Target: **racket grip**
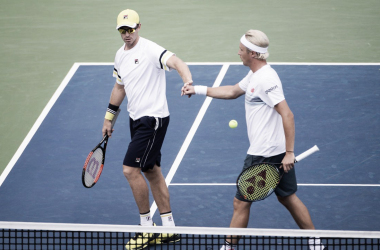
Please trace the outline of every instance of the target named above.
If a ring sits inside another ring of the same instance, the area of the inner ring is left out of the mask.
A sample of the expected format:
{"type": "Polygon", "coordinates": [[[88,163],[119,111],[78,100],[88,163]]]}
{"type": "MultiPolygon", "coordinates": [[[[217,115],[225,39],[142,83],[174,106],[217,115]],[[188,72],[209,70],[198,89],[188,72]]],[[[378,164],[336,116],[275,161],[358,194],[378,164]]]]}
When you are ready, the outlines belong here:
{"type": "Polygon", "coordinates": [[[296,162],[300,161],[305,158],[318,151],[319,151],[319,149],[317,145],[314,146],[308,150],[304,152],[297,156],[296,155],[295,162],[296,162]]]}

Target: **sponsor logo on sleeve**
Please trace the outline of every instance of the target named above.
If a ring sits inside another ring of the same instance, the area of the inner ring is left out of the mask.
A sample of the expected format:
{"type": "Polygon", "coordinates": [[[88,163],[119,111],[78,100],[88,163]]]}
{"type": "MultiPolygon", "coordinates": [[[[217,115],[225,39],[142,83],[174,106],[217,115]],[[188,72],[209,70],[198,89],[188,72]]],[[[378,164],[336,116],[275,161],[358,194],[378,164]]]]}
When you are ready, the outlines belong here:
{"type": "Polygon", "coordinates": [[[276,85],[272,87],[265,91],[265,95],[266,93],[267,95],[271,92],[278,88],[278,86],[276,85]]]}

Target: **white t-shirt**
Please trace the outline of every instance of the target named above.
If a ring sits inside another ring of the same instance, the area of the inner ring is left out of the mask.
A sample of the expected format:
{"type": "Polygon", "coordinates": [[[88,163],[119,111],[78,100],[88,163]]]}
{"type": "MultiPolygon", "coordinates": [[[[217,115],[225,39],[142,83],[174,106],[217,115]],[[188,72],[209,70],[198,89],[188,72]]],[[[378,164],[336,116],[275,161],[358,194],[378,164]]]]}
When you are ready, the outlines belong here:
{"type": "Polygon", "coordinates": [[[247,128],[250,145],[247,154],[268,157],[284,153],[286,149],[284,129],[281,116],[273,107],[285,99],[281,82],[275,70],[270,67],[270,65],[265,65],[254,73],[251,70],[239,83],[240,88],[246,92],[245,97],[245,104],[247,128]]]}
{"type": "Polygon", "coordinates": [[[166,64],[167,60],[174,54],[153,42],[144,38],[140,37],[138,42],[131,50],[124,50],[125,44],[116,52],[113,75],[116,79],[117,83],[124,86],[128,102],[127,108],[130,116],[134,121],[144,116],[150,116],[163,118],[169,116],[169,113],[166,96],[166,82],[165,71],[171,71],[166,64]]]}

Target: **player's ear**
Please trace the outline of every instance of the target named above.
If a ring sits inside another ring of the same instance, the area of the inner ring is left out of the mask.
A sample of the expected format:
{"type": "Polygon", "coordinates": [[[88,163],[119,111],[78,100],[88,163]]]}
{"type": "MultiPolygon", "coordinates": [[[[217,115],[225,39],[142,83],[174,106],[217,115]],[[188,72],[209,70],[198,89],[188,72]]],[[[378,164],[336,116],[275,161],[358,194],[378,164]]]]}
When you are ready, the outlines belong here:
{"type": "Polygon", "coordinates": [[[255,57],[256,53],[257,52],[252,51],[249,51],[249,54],[251,58],[257,58],[255,57]]]}

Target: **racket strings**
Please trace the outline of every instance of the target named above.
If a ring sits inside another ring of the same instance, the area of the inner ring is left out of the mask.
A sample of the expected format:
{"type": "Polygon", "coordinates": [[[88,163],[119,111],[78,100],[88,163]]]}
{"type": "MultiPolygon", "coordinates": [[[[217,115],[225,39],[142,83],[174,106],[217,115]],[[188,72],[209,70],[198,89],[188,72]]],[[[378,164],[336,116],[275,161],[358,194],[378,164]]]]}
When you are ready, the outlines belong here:
{"type": "Polygon", "coordinates": [[[242,196],[247,200],[252,201],[256,201],[264,199],[273,193],[280,179],[280,175],[278,169],[270,164],[265,163],[253,166],[245,170],[241,175],[238,182],[239,191],[242,196]]]}
{"type": "Polygon", "coordinates": [[[99,177],[103,167],[102,161],[103,159],[103,151],[101,148],[97,148],[92,154],[86,161],[86,166],[84,174],[84,183],[87,187],[91,187],[97,180],[99,177]]]}

